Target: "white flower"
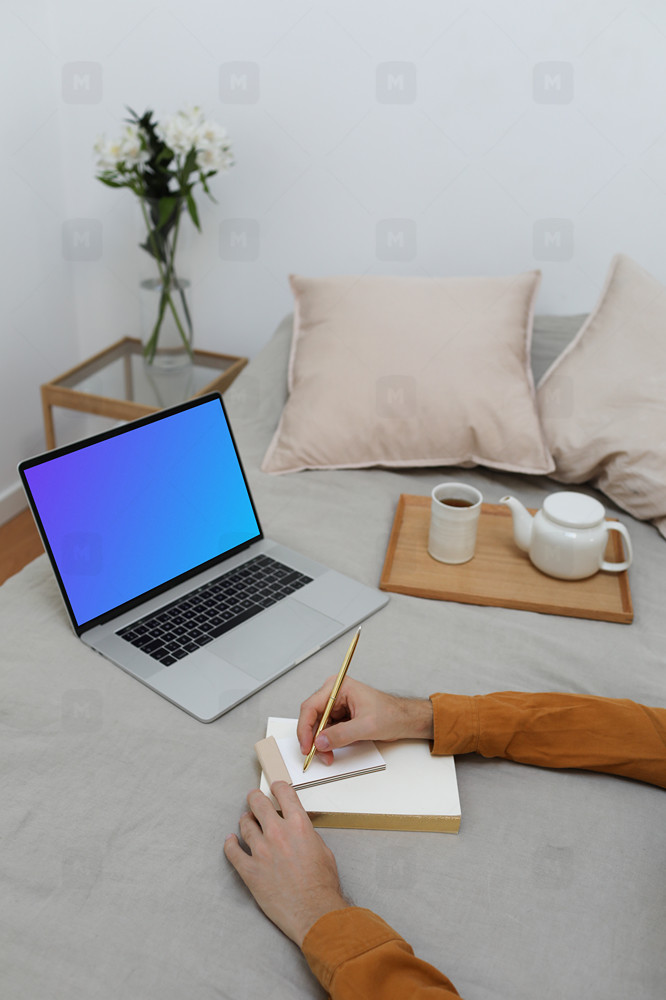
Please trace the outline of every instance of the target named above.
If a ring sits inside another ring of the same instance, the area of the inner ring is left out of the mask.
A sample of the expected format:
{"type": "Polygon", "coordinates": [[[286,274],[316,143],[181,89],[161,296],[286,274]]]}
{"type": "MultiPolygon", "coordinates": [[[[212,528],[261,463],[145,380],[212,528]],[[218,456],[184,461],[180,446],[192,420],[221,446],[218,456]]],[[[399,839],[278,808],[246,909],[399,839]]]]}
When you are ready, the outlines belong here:
{"type": "Polygon", "coordinates": [[[217,172],[229,169],[233,164],[233,158],[230,153],[224,151],[217,148],[211,148],[209,149],[203,149],[198,152],[196,158],[196,165],[202,173],[217,172]]]}
{"type": "Polygon", "coordinates": [[[149,154],[145,148],[145,139],[140,128],[132,124],[128,124],[125,129],[121,139],[123,159],[127,166],[142,166],[150,159],[149,154]]]}
{"type": "Polygon", "coordinates": [[[195,146],[199,128],[203,121],[203,114],[197,106],[187,111],[180,111],[161,122],[156,127],[156,133],[169,148],[176,154],[186,154],[195,146]]]}
{"type": "Polygon", "coordinates": [[[226,170],[230,168],[234,162],[226,129],[214,122],[204,120],[199,127],[196,139],[197,156],[196,161],[197,167],[203,172],[226,170]]]}
{"type": "Polygon", "coordinates": [[[149,154],[142,146],[140,131],[136,125],[127,125],[121,136],[108,141],[104,135],[98,137],[93,149],[98,156],[97,168],[101,171],[116,170],[120,168],[129,169],[142,166],[149,160],[149,154]]]}
{"type": "Polygon", "coordinates": [[[197,105],[187,110],[182,110],[160,122],[156,127],[157,134],[168,147],[178,156],[186,156],[192,149],[196,150],[196,164],[199,170],[206,173],[229,169],[234,163],[226,129],[214,122],[205,120],[202,111],[197,105]]]}

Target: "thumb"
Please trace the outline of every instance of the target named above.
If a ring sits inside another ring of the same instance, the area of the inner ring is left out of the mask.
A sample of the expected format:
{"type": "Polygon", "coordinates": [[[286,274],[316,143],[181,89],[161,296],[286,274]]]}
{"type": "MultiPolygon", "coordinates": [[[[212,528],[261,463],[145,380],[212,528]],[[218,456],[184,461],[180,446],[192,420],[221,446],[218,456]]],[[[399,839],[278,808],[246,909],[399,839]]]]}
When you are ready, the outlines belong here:
{"type": "Polygon", "coordinates": [[[316,750],[323,751],[344,747],[360,740],[369,739],[364,723],[358,719],[352,719],[328,727],[315,739],[316,750]]]}

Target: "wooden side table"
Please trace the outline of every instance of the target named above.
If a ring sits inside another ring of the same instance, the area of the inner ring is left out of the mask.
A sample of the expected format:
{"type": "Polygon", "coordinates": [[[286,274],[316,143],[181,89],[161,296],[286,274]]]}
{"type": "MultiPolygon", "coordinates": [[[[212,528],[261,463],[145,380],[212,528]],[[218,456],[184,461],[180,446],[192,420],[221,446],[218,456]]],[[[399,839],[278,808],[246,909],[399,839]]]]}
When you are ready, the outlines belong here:
{"type": "MultiPolygon", "coordinates": [[[[46,444],[48,451],[56,446],[53,413],[54,406],[119,420],[132,420],[158,410],[177,400],[165,399],[158,381],[147,376],[143,360],[141,343],[138,339],[126,337],[42,386],[41,393],[46,444]]],[[[194,363],[187,376],[176,373],[168,378],[188,378],[185,398],[192,398],[212,391],[225,392],[248,362],[247,358],[198,350],[194,350],[194,363]]]]}

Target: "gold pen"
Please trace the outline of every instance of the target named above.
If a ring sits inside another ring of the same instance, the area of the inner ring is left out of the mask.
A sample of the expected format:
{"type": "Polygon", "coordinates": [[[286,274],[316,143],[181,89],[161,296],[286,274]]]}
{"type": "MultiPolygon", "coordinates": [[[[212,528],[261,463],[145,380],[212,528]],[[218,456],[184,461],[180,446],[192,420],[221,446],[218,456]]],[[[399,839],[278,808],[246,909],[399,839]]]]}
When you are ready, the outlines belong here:
{"type": "Polygon", "coordinates": [[[335,682],[330,696],[313,740],[312,746],[306,758],[303,768],[303,772],[306,771],[316,751],[315,743],[316,739],[327,724],[341,685],[344,679],[356,647],[361,631],[360,625],[353,638],[335,682]]]}

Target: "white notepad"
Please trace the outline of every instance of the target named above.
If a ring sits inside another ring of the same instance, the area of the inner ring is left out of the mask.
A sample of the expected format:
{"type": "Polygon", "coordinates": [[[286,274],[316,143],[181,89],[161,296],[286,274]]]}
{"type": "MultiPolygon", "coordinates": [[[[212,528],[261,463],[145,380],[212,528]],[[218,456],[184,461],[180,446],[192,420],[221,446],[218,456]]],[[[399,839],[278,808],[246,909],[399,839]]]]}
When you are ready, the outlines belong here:
{"type": "MultiPolygon", "coordinates": [[[[293,787],[298,790],[328,782],[362,775],[386,768],[386,762],[372,741],[364,741],[335,751],[333,764],[327,765],[315,754],[306,772],[303,772],[304,758],[294,732],[294,736],[276,738],[276,742],[283,760],[289,772],[293,787]]],[[[292,720],[295,725],[298,720],[292,720]]]]}
{"type": "MultiPolygon", "coordinates": [[[[433,756],[430,752],[430,740],[409,739],[393,742],[377,741],[377,749],[386,763],[385,769],[359,775],[348,781],[330,781],[297,791],[299,798],[315,826],[344,828],[444,832],[457,833],[460,827],[461,813],[454,760],[453,756],[433,756]]],[[[296,719],[269,718],[266,735],[274,737],[275,756],[281,759],[276,741],[285,738],[295,739],[296,719]]],[[[270,797],[270,785],[265,773],[261,774],[260,789],[270,797]]],[[[289,770],[283,764],[286,781],[289,770]]]]}

